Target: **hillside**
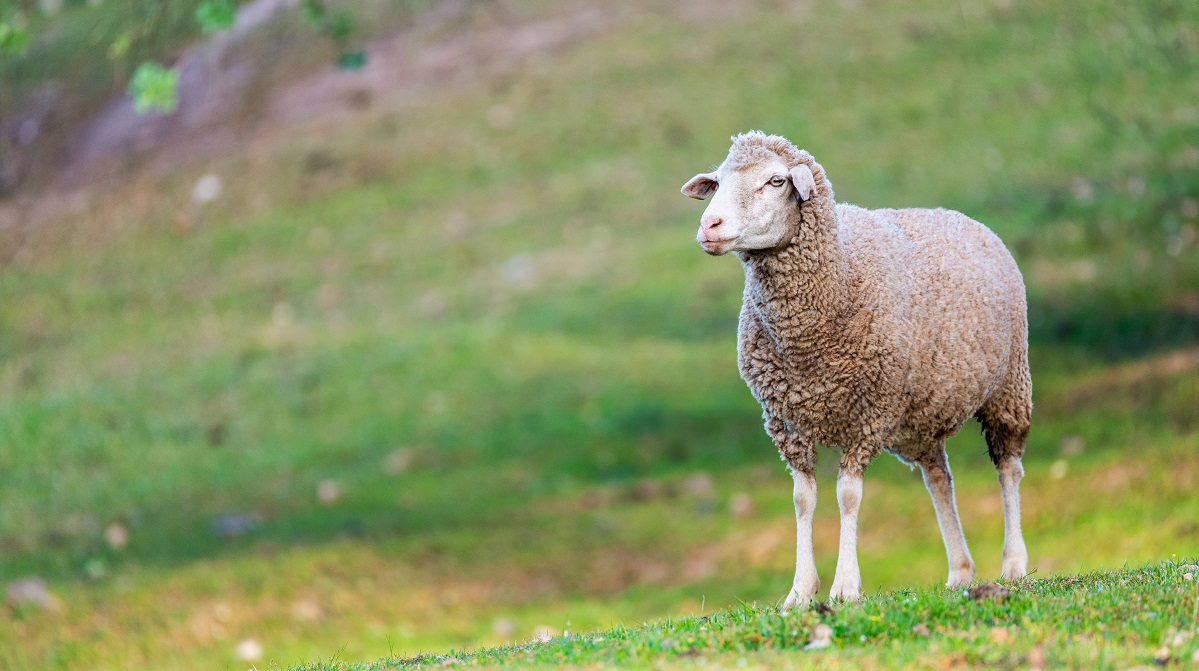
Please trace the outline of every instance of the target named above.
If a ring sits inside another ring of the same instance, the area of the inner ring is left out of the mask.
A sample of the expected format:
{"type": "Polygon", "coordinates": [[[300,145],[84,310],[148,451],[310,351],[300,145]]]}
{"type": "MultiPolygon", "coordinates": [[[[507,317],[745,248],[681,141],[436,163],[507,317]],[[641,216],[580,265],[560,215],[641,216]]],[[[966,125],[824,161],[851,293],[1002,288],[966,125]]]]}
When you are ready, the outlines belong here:
{"type": "Polygon", "coordinates": [[[966,590],[908,589],[868,596],[860,603],[791,613],[781,618],[774,609],[744,603],[719,612],[597,632],[566,632],[541,640],[481,650],[385,658],[374,663],[356,664],[334,660],[304,666],[303,671],[326,671],[473,666],[520,668],[600,667],[609,668],[734,668],[793,669],[854,668],[917,669],[974,666],[989,668],[1115,669],[1151,663],[1161,666],[1199,662],[1196,622],[1199,604],[1195,581],[1199,565],[1170,562],[1137,568],[1026,580],[1007,589],[988,582],[966,590]]]}
{"type": "MultiPolygon", "coordinates": [[[[790,586],[794,533],[789,482],[735,367],[734,338],[742,275],[734,260],[706,258],[692,240],[701,208],[677,193],[686,178],[722,160],[731,134],[755,127],[787,135],[822,161],[841,200],[868,206],[947,206],[989,224],[1012,249],[1028,283],[1035,410],[1022,493],[1034,577],[1065,595],[1068,574],[1165,560],[1199,546],[1199,151],[1199,5],[1189,2],[609,2],[516,2],[459,3],[370,38],[367,68],[347,75],[310,60],[274,72],[208,148],[166,141],[69,185],[0,202],[0,583],[40,580],[46,597],[0,607],[0,667],[7,669],[260,668],[324,659],[363,661],[526,640],[537,633],[604,630],[619,622],[691,622],[702,613],[765,624],[768,614],[722,608],[775,602],[790,586]]],[[[946,563],[931,505],[917,473],[881,458],[867,473],[860,546],[864,588],[879,600],[835,615],[848,625],[875,604],[943,581],[946,563]]],[[[1003,524],[998,487],[975,424],[950,441],[964,530],[983,578],[997,576],[1003,524]]],[[[835,560],[837,521],[832,453],[822,456],[815,547],[826,590],[835,560]]],[[[1142,628],[1110,661],[1142,663],[1164,628],[1142,628]]],[[[1156,603],[1177,615],[1187,602],[1171,592],[1156,603]]],[[[1176,568],[1158,563],[1136,575],[1163,576],[1176,568]]],[[[932,604],[952,597],[919,591],[932,604]]]]}

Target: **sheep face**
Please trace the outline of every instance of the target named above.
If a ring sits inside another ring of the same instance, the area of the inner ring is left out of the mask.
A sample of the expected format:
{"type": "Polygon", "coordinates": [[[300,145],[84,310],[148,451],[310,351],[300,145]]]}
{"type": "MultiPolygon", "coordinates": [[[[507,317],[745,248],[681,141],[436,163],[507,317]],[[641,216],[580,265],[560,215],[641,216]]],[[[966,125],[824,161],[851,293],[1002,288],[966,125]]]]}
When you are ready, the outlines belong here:
{"type": "Polygon", "coordinates": [[[706,253],[717,256],[733,251],[750,251],[781,247],[797,234],[797,209],[802,202],[810,198],[815,185],[811,170],[803,164],[790,168],[779,158],[733,168],[727,160],[715,172],[698,174],[686,183],[681,190],[684,195],[701,200],[712,196],[712,200],[702,216],[697,240],[706,253]]]}

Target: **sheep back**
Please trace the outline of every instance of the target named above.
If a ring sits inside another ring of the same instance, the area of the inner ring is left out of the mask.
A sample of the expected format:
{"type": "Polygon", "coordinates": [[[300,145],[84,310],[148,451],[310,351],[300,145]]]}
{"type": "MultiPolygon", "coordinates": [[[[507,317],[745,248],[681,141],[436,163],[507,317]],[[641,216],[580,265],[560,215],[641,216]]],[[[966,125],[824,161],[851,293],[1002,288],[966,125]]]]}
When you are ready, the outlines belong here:
{"type": "Polygon", "coordinates": [[[800,361],[790,360],[771,343],[751,302],[749,285],[741,319],[739,357],[743,376],[767,412],[806,430],[816,441],[851,449],[843,460],[857,460],[862,469],[881,448],[912,457],[956,432],[987,403],[1000,404],[1003,411],[1026,422],[1031,409],[1031,384],[1028,378],[1026,308],[1023,281],[1012,256],[992,231],[961,213],[943,209],[866,209],[841,203],[835,206],[836,229],[850,298],[843,316],[830,322],[837,330],[811,335],[824,339],[821,356],[800,361]]]}
{"type": "Polygon", "coordinates": [[[875,312],[890,313],[890,318],[876,321],[892,330],[895,367],[903,372],[902,387],[907,401],[894,443],[938,441],[956,432],[996,391],[1010,391],[1012,367],[1026,367],[1027,337],[1025,291],[1022,277],[1010,252],[990,229],[959,212],[943,209],[892,209],[872,210],[841,204],[836,211],[851,284],[858,284],[875,312]]]}

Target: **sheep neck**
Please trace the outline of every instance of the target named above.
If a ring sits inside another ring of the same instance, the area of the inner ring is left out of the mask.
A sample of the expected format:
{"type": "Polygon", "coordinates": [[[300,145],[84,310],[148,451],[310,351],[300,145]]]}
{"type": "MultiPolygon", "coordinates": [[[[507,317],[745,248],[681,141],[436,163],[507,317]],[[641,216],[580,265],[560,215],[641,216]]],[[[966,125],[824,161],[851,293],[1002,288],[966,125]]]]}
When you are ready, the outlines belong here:
{"type": "Polygon", "coordinates": [[[746,275],[745,302],[755,310],[761,324],[781,351],[792,357],[822,356],[831,342],[842,341],[844,337],[833,338],[855,303],[838,234],[832,200],[810,201],[797,211],[794,229],[799,232],[788,244],[780,248],[739,254],[746,275]]]}

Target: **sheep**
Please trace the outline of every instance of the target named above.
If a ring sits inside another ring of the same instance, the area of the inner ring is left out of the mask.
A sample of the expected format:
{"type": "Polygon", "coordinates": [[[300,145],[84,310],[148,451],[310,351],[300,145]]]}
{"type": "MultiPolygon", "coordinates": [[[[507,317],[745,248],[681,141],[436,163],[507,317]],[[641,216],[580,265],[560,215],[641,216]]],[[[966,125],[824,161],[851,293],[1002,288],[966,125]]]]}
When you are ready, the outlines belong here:
{"type": "Polygon", "coordinates": [[[813,555],[812,524],[817,495],[814,474],[817,442],[842,450],[836,489],[841,516],[839,554],[829,600],[859,600],[861,584],[856,545],[864,469],[883,450],[920,469],[933,502],[949,562],[948,588],[973,582],[976,571],[958,517],[945,443],[972,416],[979,420],[1000,483],[1005,521],[1001,579],[1013,581],[1026,575],[1028,557],[1020,526],[1019,482],[1032,408],[1027,348],[1027,307],[1022,277],[1010,252],[990,229],[960,213],[944,209],[867,209],[835,202],[831,183],[813,157],[782,137],[752,131],[735,136],[727,158],[714,172],[698,174],[682,187],[682,194],[701,200],[716,194],[701,217],[697,240],[708,255],[736,254],[744,267],[745,285],[738,329],[738,365],[742,377],[762,407],[765,428],[792,474],[797,525],[797,559],[793,586],[780,608],[785,611],[813,600],[820,586],[813,555]]]}

